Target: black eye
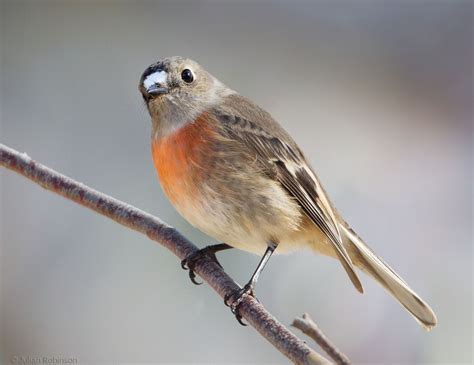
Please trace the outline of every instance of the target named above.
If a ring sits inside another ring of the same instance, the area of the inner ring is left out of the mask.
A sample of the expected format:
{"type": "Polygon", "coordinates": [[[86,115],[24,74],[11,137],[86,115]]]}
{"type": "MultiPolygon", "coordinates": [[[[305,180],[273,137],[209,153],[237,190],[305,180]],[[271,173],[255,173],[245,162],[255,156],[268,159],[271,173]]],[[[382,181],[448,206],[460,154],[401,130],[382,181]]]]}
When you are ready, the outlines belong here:
{"type": "Polygon", "coordinates": [[[194,78],[194,76],[191,70],[187,69],[184,69],[181,73],[181,77],[184,82],[189,83],[193,82],[194,78]]]}

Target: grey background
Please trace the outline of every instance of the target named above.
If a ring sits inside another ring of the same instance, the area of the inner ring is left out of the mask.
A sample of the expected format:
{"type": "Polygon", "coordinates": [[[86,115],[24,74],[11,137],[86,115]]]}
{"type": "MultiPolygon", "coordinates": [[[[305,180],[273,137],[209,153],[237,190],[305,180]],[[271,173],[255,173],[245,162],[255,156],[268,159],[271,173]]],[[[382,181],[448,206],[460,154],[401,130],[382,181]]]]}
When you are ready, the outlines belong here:
{"type": "MultiPolygon", "coordinates": [[[[258,298],[286,325],[306,310],[357,364],[471,363],[472,355],[472,1],[383,1],[243,2],[154,2],[8,1],[1,5],[1,141],[72,177],[159,216],[201,246],[214,242],[188,225],[164,198],[151,163],[149,141],[150,121],[136,87],[143,69],[161,56],[180,55],[195,58],[221,80],[269,110],[297,140],[317,170],[329,194],[344,216],[381,256],[385,258],[436,311],[440,326],[426,334],[388,294],[364,276],[365,295],[358,295],[338,263],[304,252],[272,259],[258,286],[258,298]]],[[[2,349],[4,364],[13,356],[58,356],[78,358],[80,363],[141,362],[166,363],[287,363],[286,359],[251,329],[238,326],[228,309],[207,286],[193,287],[174,256],[144,237],[41,189],[10,171],[1,170],[1,307],[2,349]]],[[[227,271],[241,283],[247,281],[259,258],[236,250],[220,255],[227,271]]]]}

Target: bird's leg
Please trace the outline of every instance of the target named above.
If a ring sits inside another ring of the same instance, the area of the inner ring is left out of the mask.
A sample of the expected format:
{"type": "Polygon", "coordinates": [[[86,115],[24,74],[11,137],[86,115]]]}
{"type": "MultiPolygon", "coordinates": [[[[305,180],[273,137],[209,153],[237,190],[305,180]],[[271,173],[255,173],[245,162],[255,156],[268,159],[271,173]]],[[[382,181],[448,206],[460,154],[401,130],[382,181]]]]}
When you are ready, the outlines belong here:
{"type": "Polygon", "coordinates": [[[238,308],[246,296],[250,295],[255,297],[254,290],[257,282],[260,275],[267,263],[277,246],[277,243],[274,242],[270,242],[256,269],[248,283],[242,288],[231,294],[224,297],[224,303],[231,308],[232,313],[233,313],[240,324],[246,326],[242,321],[242,316],[241,316],[238,308]],[[229,301],[232,297],[232,301],[230,304],[229,301]]]}
{"type": "Polygon", "coordinates": [[[224,243],[220,243],[222,244],[210,245],[205,247],[191,254],[181,261],[181,267],[185,270],[189,270],[189,275],[190,279],[194,284],[199,285],[203,283],[195,280],[196,275],[195,274],[194,269],[197,262],[201,257],[205,256],[209,257],[212,261],[216,262],[220,267],[222,267],[217,258],[215,254],[220,251],[233,248],[233,247],[224,243]]]}

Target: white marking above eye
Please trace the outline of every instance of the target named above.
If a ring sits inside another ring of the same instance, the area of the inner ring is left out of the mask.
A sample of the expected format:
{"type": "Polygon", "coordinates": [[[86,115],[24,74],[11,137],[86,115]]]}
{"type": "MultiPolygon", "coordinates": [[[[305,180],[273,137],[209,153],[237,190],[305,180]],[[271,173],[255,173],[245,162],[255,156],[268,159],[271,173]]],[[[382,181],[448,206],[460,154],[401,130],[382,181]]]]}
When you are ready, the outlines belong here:
{"type": "Polygon", "coordinates": [[[147,89],[156,84],[163,84],[166,82],[167,78],[167,72],[161,70],[153,73],[147,76],[143,82],[144,87],[147,89]]]}

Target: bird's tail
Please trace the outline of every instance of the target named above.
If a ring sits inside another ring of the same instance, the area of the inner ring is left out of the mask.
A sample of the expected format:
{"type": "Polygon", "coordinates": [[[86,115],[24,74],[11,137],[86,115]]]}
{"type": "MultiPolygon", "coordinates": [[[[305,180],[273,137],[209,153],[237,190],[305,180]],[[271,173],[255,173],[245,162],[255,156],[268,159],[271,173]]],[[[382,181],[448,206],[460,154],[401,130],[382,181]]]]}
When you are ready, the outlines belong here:
{"type": "Polygon", "coordinates": [[[362,270],[371,276],[391,294],[399,301],[401,305],[407,309],[426,330],[430,330],[437,324],[437,320],[436,316],[428,304],[423,301],[414,291],[409,288],[405,281],[380,258],[347,226],[341,225],[341,235],[343,236],[344,244],[354,264],[362,270]]]}

